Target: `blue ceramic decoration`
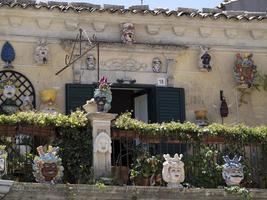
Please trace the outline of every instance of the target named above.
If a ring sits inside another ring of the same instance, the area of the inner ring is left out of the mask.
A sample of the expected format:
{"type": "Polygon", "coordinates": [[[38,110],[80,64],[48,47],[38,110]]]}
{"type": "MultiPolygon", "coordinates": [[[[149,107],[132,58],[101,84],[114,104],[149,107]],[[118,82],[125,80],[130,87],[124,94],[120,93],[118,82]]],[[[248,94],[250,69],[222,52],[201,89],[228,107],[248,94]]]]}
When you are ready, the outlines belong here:
{"type": "Polygon", "coordinates": [[[15,51],[12,45],[7,41],[6,41],[3,46],[1,54],[1,58],[5,63],[4,68],[13,68],[13,67],[11,63],[12,63],[13,60],[14,62],[15,56],[15,51]]]}

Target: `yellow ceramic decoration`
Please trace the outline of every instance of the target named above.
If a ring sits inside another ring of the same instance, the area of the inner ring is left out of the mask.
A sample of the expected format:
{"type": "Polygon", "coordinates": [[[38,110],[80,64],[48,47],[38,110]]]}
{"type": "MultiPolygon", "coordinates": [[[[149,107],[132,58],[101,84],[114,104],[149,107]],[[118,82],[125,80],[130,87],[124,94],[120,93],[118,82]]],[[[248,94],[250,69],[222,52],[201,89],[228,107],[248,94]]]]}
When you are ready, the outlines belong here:
{"type": "Polygon", "coordinates": [[[40,106],[40,111],[46,113],[54,114],[58,113],[58,109],[56,104],[57,90],[52,88],[51,89],[47,89],[40,91],[40,98],[42,102],[40,106]]]}
{"type": "Polygon", "coordinates": [[[40,91],[40,97],[42,102],[45,103],[51,102],[55,102],[57,94],[57,90],[55,89],[47,89],[40,91]]]}

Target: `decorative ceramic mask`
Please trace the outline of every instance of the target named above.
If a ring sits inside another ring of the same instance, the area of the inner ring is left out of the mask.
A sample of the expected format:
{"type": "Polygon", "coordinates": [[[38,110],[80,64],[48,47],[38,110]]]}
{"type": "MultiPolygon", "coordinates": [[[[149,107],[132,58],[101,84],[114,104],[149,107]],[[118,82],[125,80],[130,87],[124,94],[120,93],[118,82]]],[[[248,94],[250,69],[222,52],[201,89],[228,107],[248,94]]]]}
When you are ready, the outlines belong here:
{"type": "Polygon", "coordinates": [[[0,86],[2,91],[3,97],[5,97],[5,101],[2,103],[1,108],[1,113],[4,114],[9,114],[7,115],[13,114],[17,112],[19,108],[18,107],[16,104],[16,101],[12,99],[16,96],[15,95],[17,90],[15,81],[9,79],[4,81],[3,81],[0,86]]]}
{"type": "Polygon", "coordinates": [[[131,23],[125,23],[121,25],[122,29],[121,30],[122,34],[121,32],[121,39],[123,43],[128,44],[133,44],[135,41],[135,28],[133,24],[131,23]]]}
{"type": "Polygon", "coordinates": [[[211,71],[212,69],[211,55],[208,52],[209,48],[208,48],[201,46],[200,49],[200,58],[199,67],[201,71],[211,71]]]}
{"type": "Polygon", "coordinates": [[[100,80],[99,83],[99,88],[94,91],[94,99],[97,105],[97,108],[98,112],[107,112],[109,111],[111,107],[112,95],[110,87],[108,83],[107,82],[107,78],[103,76],[100,80]]]}
{"type": "Polygon", "coordinates": [[[41,100],[40,111],[46,113],[52,114],[56,114],[58,111],[56,103],[57,91],[56,89],[50,88],[51,89],[47,89],[40,91],[40,96],[41,100]]]}
{"type": "Polygon", "coordinates": [[[253,84],[255,80],[257,72],[257,67],[258,66],[254,65],[254,61],[252,60],[253,54],[246,54],[243,59],[240,53],[236,54],[236,60],[235,64],[234,69],[233,69],[236,82],[240,88],[250,88],[253,84]]]}
{"type": "Polygon", "coordinates": [[[152,68],[153,72],[159,73],[161,69],[162,63],[160,59],[156,57],[156,58],[153,59],[152,64],[152,68]]]}
{"type": "Polygon", "coordinates": [[[49,49],[47,45],[47,43],[45,39],[40,39],[40,40],[35,50],[34,55],[34,59],[37,64],[47,64],[48,60],[48,55],[49,49]]]}
{"type": "Polygon", "coordinates": [[[228,186],[238,186],[243,179],[244,177],[243,166],[240,162],[242,158],[243,157],[234,156],[233,160],[232,158],[231,160],[228,155],[223,157],[225,164],[223,165],[223,169],[222,174],[223,178],[228,186]]]}
{"type": "Polygon", "coordinates": [[[111,143],[111,139],[109,135],[107,133],[103,132],[99,133],[95,139],[94,146],[94,150],[95,154],[96,152],[103,153],[112,153],[111,143]]]}
{"type": "Polygon", "coordinates": [[[49,183],[53,184],[61,180],[61,179],[63,175],[63,171],[64,169],[61,163],[61,158],[57,157],[58,148],[54,148],[50,146],[49,145],[48,150],[45,154],[43,147],[39,146],[37,149],[37,151],[39,155],[34,158],[33,167],[33,174],[37,182],[42,183],[49,183]]]}
{"type": "Polygon", "coordinates": [[[11,99],[15,96],[16,92],[16,88],[15,85],[10,85],[8,84],[4,86],[3,94],[7,99],[11,99]]]}
{"type": "Polygon", "coordinates": [[[7,173],[7,152],[3,149],[5,149],[5,146],[0,146],[0,177],[1,177],[7,173]]]}
{"type": "Polygon", "coordinates": [[[184,181],[185,177],[184,164],[181,160],[183,156],[181,153],[180,156],[177,154],[175,154],[173,158],[168,154],[164,154],[163,156],[165,160],[165,161],[163,164],[162,176],[164,181],[168,183],[168,187],[173,188],[181,188],[184,187],[180,184],[184,181]]]}
{"type": "Polygon", "coordinates": [[[89,70],[94,70],[96,66],[96,60],[94,56],[95,55],[89,54],[86,59],[86,69],[89,70]]]}

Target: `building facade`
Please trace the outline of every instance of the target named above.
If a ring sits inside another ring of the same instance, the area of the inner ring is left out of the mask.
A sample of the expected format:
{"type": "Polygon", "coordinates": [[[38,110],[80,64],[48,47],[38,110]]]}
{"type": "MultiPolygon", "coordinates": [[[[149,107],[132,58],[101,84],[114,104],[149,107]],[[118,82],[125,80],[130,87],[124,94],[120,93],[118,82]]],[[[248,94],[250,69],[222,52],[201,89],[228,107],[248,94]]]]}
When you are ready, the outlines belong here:
{"type": "MultiPolygon", "coordinates": [[[[134,110],[136,117],[145,121],[163,121],[171,119],[185,121],[195,121],[195,116],[194,112],[198,110],[208,110],[208,121],[221,123],[220,108],[221,104],[220,91],[222,91],[228,105],[229,113],[224,122],[228,124],[245,123],[249,125],[255,125],[266,124],[266,114],[267,94],[263,89],[259,91],[252,88],[240,88],[235,80],[234,69],[237,62],[237,52],[242,57],[253,54],[249,61],[257,67],[257,71],[262,75],[267,74],[267,35],[266,31],[267,27],[266,14],[230,14],[218,9],[204,9],[200,12],[196,10],[180,8],[175,11],[170,11],[162,9],[150,10],[146,7],[133,7],[128,9],[118,6],[107,5],[103,8],[97,5],[82,3],[75,3],[71,4],[51,2],[47,4],[36,4],[32,1],[20,1],[16,2],[4,1],[0,4],[0,45],[2,49],[7,40],[13,46],[16,56],[13,62],[13,70],[22,74],[30,81],[35,90],[36,108],[40,108],[41,104],[39,91],[49,88],[57,88],[58,92],[56,103],[61,113],[68,112],[76,106],[82,106],[93,94],[93,85],[98,81],[98,77],[105,75],[113,85],[114,112],[122,112],[126,110],[134,110]],[[75,47],[72,59],[80,58],[60,73],[56,75],[71,59],[65,55],[71,55],[76,36],[79,35],[79,29],[83,29],[81,47],[79,41],[75,47]],[[96,40],[99,44],[99,52],[97,46],[92,48],[96,40]],[[84,56],[79,55],[91,48],[84,56]]],[[[6,65],[2,59],[1,66],[6,65]]]]}

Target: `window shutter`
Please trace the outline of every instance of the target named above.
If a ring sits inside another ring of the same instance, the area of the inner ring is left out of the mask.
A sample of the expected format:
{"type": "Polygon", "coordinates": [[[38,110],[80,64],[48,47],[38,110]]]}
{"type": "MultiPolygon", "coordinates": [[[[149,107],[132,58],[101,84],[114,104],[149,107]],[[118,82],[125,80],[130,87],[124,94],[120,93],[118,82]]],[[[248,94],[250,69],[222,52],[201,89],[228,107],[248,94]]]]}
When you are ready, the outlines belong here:
{"type": "Polygon", "coordinates": [[[81,108],[86,102],[86,101],[91,99],[92,97],[93,99],[93,95],[95,87],[95,86],[91,84],[66,84],[66,114],[70,114],[71,111],[75,111],[77,108],[81,108]]]}
{"type": "Polygon", "coordinates": [[[184,89],[182,88],[161,87],[156,87],[155,90],[155,108],[156,122],[162,122],[177,121],[184,122],[185,120],[185,100],[184,89]]]}

